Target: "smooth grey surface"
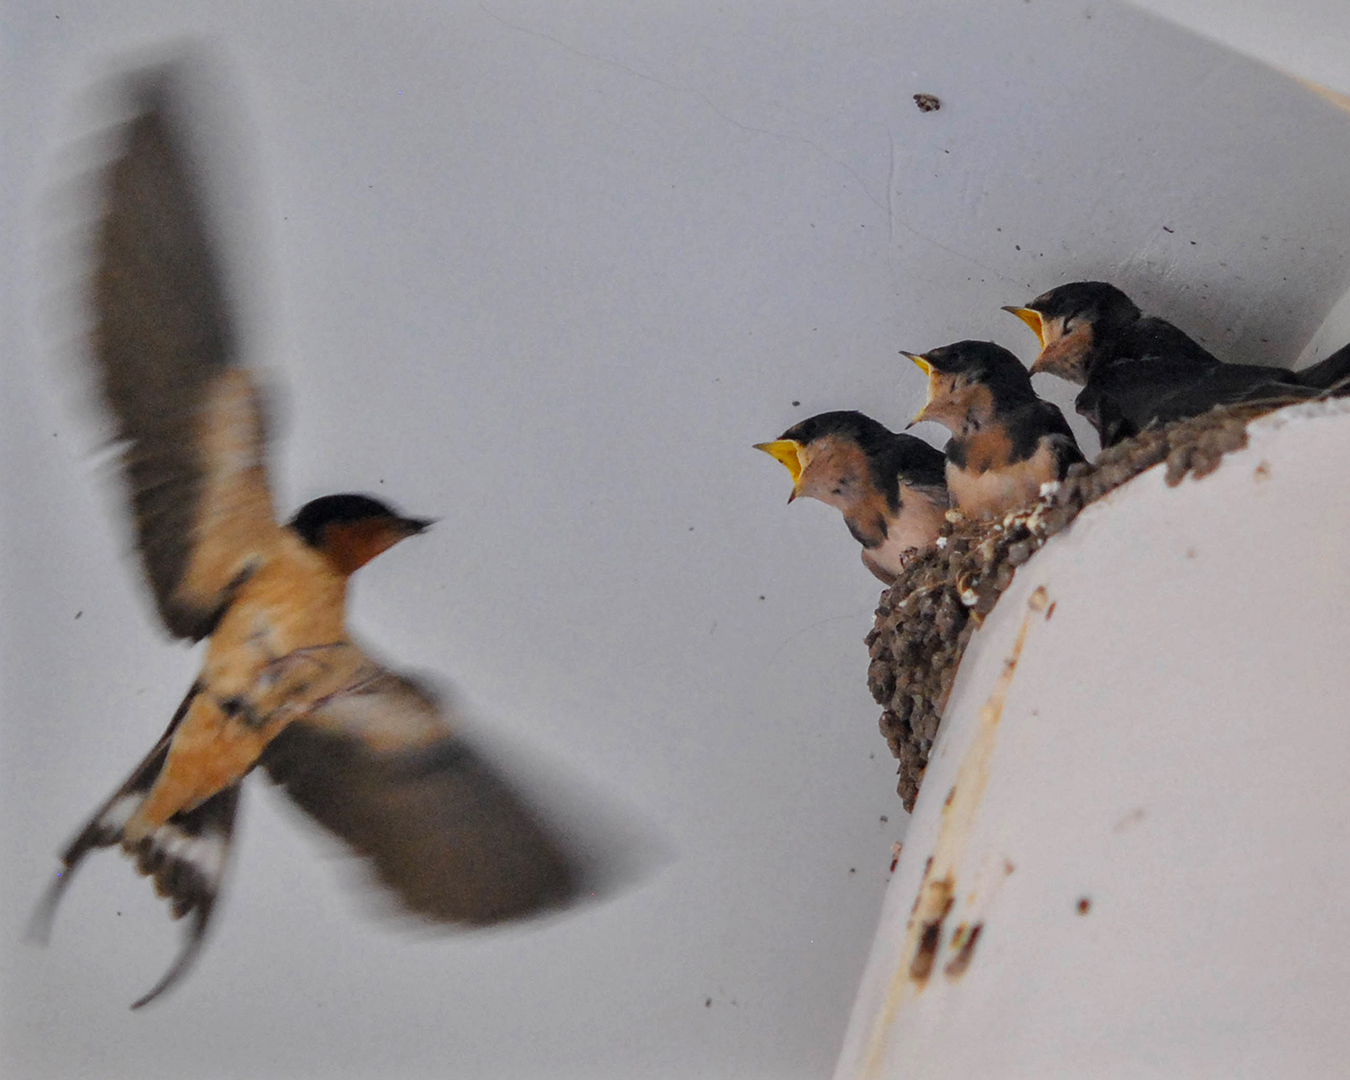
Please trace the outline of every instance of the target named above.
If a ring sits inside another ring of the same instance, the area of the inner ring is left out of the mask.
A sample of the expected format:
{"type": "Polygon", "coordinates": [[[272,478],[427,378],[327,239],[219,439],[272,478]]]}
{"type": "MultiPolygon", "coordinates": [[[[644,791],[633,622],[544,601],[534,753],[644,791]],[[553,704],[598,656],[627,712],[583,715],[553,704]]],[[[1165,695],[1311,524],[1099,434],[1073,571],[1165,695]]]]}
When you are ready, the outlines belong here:
{"type": "Polygon", "coordinates": [[[1116,4],[1044,0],[945,4],[681,5],[544,4],[173,3],[11,5],[4,15],[0,300],[3,322],[3,665],[0,1055],[21,1076],[823,1076],[835,1061],[903,818],[865,682],[864,636],[878,591],[836,513],[812,501],[785,507],[787,474],[750,446],[823,409],[858,407],[897,427],[921,405],[922,379],[896,352],[990,336],[1030,356],[1031,334],[1001,310],[1065,279],[1108,276],[1230,357],[1290,361],[1347,286],[1348,117],[1259,64],[1116,4]],[[553,768],[668,844],[671,858],[631,891],[550,924],[448,940],[393,931],[265,783],[248,793],[231,888],[203,962],[187,986],[142,1016],[125,1011],[170,956],[178,931],[124,862],[106,854],[80,874],[45,951],[18,940],[60,844],[151,743],[192,674],[194,657],[163,642],[126,553],[127,535],[63,337],[56,236],[75,219],[68,200],[44,198],[71,170],[65,151],[92,111],[86,92],[122,53],[182,36],[210,36],[242,135],[220,136],[252,211],[226,210],[252,357],[284,392],[277,482],[285,508],[332,489],[369,490],[444,523],[364,570],[354,591],[353,627],[386,657],[452,679],[494,744],[541,774],[553,768]],[[937,94],[942,110],[920,114],[913,93],[937,94]]]}

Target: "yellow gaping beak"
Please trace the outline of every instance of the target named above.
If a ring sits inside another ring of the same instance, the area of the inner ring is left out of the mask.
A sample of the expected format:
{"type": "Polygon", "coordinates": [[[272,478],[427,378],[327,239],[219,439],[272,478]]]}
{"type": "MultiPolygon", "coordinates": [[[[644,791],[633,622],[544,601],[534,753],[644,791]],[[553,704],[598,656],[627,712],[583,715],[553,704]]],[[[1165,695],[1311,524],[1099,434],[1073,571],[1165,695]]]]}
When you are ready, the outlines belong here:
{"type": "Polygon", "coordinates": [[[1002,309],[1015,315],[1020,319],[1035,333],[1042,348],[1046,345],[1045,330],[1045,321],[1041,313],[1033,309],[1013,306],[1004,306],[1002,309]]]}
{"type": "Polygon", "coordinates": [[[767,453],[786,467],[792,477],[793,489],[788,499],[789,504],[799,495],[798,486],[804,467],[801,454],[803,447],[796,440],[782,439],[770,442],[754,444],[754,448],[767,453]]]}
{"type": "Polygon", "coordinates": [[[927,397],[925,405],[913,418],[907,426],[907,428],[930,418],[927,415],[928,409],[941,394],[938,385],[939,373],[935,371],[930,362],[922,354],[913,354],[901,351],[903,355],[912,361],[924,374],[928,380],[927,397]]]}
{"type": "Polygon", "coordinates": [[[932,367],[928,360],[921,354],[914,354],[902,351],[901,354],[912,361],[927,376],[931,377],[932,371],[932,367]]]}

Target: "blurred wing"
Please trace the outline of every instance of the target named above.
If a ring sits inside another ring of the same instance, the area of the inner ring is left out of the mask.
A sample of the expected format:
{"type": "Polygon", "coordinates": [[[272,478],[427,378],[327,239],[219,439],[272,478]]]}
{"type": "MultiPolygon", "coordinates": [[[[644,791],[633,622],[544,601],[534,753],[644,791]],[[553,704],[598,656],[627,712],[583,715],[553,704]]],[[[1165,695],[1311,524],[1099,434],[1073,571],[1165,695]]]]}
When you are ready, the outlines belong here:
{"type": "Polygon", "coordinates": [[[581,874],[540,822],[484,760],[447,726],[434,699],[409,681],[377,667],[372,678],[291,723],[267,748],[261,760],[269,773],[302,809],[372,862],[378,875],[410,909],[440,921],[481,924],[526,916],[564,903],[575,895],[581,874]]]}
{"type": "Polygon", "coordinates": [[[196,639],[206,635],[227,599],[229,587],[277,536],[263,461],[264,439],[260,394],[237,361],[230,316],[188,161],[169,119],[167,81],[160,79],[141,90],[142,112],[126,126],[122,151],[108,169],[95,253],[93,354],[102,396],[114,420],[117,438],[128,443],[123,463],[143,565],[164,623],[174,635],[196,639]]]}

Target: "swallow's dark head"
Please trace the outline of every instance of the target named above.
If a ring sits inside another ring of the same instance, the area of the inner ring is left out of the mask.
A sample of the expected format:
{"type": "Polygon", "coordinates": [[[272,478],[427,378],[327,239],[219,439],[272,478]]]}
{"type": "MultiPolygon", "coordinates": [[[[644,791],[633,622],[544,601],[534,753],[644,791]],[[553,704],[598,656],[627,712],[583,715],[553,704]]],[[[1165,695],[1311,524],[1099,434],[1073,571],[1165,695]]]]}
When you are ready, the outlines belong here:
{"type": "Polygon", "coordinates": [[[802,496],[815,498],[843,509],[862,496],[867,485],[872,483],[869,457],[880,443],[894,437],[883,425],[858,412],[842,411],[820,414],[796,424],[772,442],[755,444],[755,448],[770,454],[787,468],[794,483],[788,502],[802,496]]]}
{"type": "Polygon", "coordinates": [[[858,411],[833,411],[815,415],[792,426],[780,436],[780,440],[791,440],[807,448],[831,438],[854,444],[868,457],[880,456],[895,438],[895,434],[879,422],[858,411]]]}
{"type": "Polygon", "coordinates": [[[434,522],[430,519],[404,517],[379,500],[360,494],[334,494],[313,500],[302,507],[290,522],[290,527],[310,546],[324,553],[344,574],[349,574],[401,540],[424,531],[434,522]]]}
{"type": "Polygon", "coordinates": [[[903,353],[929,377],[927,402],[911,423],[935,420],[957,433],[988,424],[998,411],[1036,398],[1028,372],[1011,352],[992,342],[967,340],[938,348],[923,354],[903,353]]]}
{"type": "MultiPolygon", "coordinates": [[[[934,534],[947,505],[944,454],[913,436],[895,433],[870,417],[855,411],[835,411],[816,415],[789,428],[775,441],[754,445],[786,466],[794,483],[788,502],[803,496],[814,498],[841,511],[852,535],[868,550],[885,543],[893,525],[898,524],[911,492],[919,496],[919,513],[906,523],[911,546],[930,546],[914,528],[923,529],[930,518],[934,534]],[[938,508],[925,517],[924,506],[938,508]]],[[[865,554],[864,561],[879,578],[896,572],[882,564],[870,562],[865,554]]]]}
{"type": "Polygon", "coordinates": [[[940,487],[944,482],[942,453],[913,437],[895,433],[868,416],[855,411],[836,411],[819,414],[790,427],[776,441],[754,445],[782,463],[794,479],[789,502],[803,496],[815,498],[848,514],[865,501],[880,495],[894,512],[899,506],[899,483],[940,487]]]}
{"type": "Polygon", "coordinates": [[[1115,286],[1105,282],[1088,281],[1068,283],[1042,294],[1024,307],[1005,307],[1008,311],[1018,316],[1036,333],[1042,349],[1031,368],[1032,373],[1046,372],[1081,385],[1085,383],[1087,368],[1094,348],[1118,334],[1140,319],[1142,313],[1130,298],[1115,286]]]}

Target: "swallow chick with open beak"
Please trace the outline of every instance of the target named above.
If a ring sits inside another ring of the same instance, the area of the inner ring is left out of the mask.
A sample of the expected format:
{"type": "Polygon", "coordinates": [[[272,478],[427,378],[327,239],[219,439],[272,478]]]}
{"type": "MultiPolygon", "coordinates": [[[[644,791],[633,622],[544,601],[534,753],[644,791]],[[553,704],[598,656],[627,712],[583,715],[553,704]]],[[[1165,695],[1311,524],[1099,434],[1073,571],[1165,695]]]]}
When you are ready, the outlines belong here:
{"type": "Polygon", "coordinates": [[[1073,282],[1048,291],[1023,307],[1005,307],[1035,331],[1042,348],[1031,369],[1033,374],[1047,372],[1083,387],[1074,405],[1097,429],[1104,447],[1113,445],[1155,423],[1164,423],[1201,414],[1218,405],[1269,401],[1273,406],[1340,391],[1350,374],[1350,345],[1301,373],[1278,367],[1223,363],[1168,320],[1144,316],[1124,292],[1105,282],[1073,282]]]}
{"type": "Polygon", "coordinates": [[[901,570],[907,553],[930,549],[938,536],[948,505],[941,452],[914,436],[893,433],[880,423],[856,411],[836,411],[816,415],[788,429],[775,441],[754,445],[785,465],[794,481],[789,503],[801,496],[812,497],[840,510],[852,535],[862,546],[862,561],[877,578],[890,585],[901,570]]]}
{"type": "Polygon", "coordinates": [[[163,625],[177,638],[206,643],[200,671],[161,738],[62,852],[62,867],[37,912],[33,932],[45,939],[59,899],[81,861],[94,849],[119,846],[171,903],[173,917],[192,916],[182,951],[161,981],[132,1006],[144,1005],[182,977],[199,953],[225,872],[242,781],[259,764],[301,808],[366,859],[404,907],[433,921],[479,925],[527,915],[571,899],[581,885],[575,862],[540,820],[466,743],[429,691],[372,659],[347,633],[345,603],[350,576],[366,562],[429,525],[368,496],[342,493],[310,501],[287,522],[277,520],[266,466],[262,393],[239,357],[226,296],[173,110],[170,77],[162,71],[127,86],[140,111],[121,131],[121,148],[105,174],[101,215],[93,245],[91,353],[97,388],[125,451],[121,462],[141,563],[163,625]]]}
{"type": "Polygon", "coordinates": [[[911,423],[935,420],[953,433],[945,448],[945,476],[952,503],[966,517],[995,519],[1036,498],[1045,483],[1064,479],[1070,465],[1085,460],[1060,409],[1035,395],[1028,372],[1013,354],[991,342],[963,341],[921,354],[904,353],[928,378],[927,402],[911,423]]]}

